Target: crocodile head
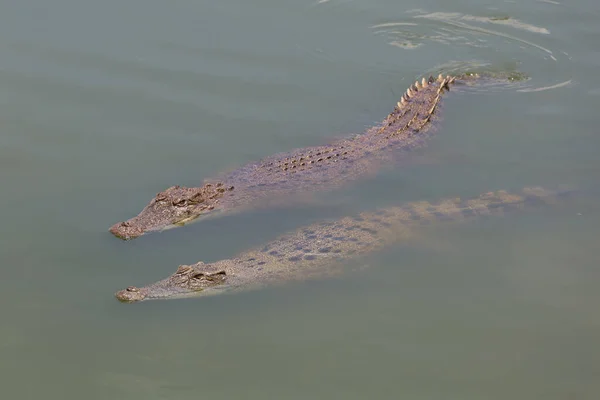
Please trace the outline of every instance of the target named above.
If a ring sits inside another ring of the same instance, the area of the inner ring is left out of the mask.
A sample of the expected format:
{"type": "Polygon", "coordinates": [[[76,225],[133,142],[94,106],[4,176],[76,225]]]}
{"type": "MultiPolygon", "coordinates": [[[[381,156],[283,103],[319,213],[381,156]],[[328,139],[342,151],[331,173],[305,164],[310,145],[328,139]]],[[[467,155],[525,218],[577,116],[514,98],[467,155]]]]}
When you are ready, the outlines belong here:
{"type": "Polygon", "coordinates": [[[194,294],[215,286],[224,285],[227,275],[225,271],[217,268],[214,264],[205,264],[201,262],[193,265],[181,265],[174,274],[167,278],[145,287],[140,288],[131,286],[114,294],[118,300],[124,302],[135,302],[150,299],[155,299],[175,297],[182,297],[188,295],[194,294]]]}
{"type": "Polygon", "coordinates": [[[176,186],[171,187],[157,194],[143,210],[136,216],[126,221],[117,223],[110,228],[110,232],[121,239],[128,240],[141,236],[147,232],[159,230],[176,225],[182,225],[203,215],[215,212],[221,208],[220,199],[228,192],[234,190],[233,186],[226,187],[221,181],[217,183],[208,183],[201,187],[191,188],[176,186]]]}

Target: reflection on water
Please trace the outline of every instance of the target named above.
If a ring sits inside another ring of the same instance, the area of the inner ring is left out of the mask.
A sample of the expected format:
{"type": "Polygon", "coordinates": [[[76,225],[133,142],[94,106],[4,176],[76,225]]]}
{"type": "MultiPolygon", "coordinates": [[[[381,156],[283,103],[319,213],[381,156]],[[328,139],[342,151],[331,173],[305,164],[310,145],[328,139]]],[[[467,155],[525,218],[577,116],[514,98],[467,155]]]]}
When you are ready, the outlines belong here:
{"type": "Polygon", "coordinates": [[[3,393],[10,398],[199,398],[343,398],[389,397],[471,399],[597,399],[599,394],[598,257],[595,250],[600,224],[596,193],[574,206],[511,217],[478,220],[467,224],[431,225],[415,239],[351,265],[345,276],[230,296],[124,305],[113,299],[114,291],[130,283],[156,281],[182,264],[226,258],[314,221],[412,201],[474,196],[491,190],[562,184],[595,189],[599,172],[596,97],[600,90],[597,11],[594,1],[473,4],[450,5],[436,0],[401,4],[392,1],[222,2],[57,2],[6,2],[0,6],[0,104],[0,175],[3,185],[0,238],[2,321],[0,347],[3,393]],[[292,209],[257,212],[213,220],[123,243],[106,232],[109,226],[136,213],[158,192],[174,184],[197,185],[205,178],[281,151],[322,143],[363,130],[388,114],[409,82],[433,72],[453,73],[464,69],[523,73],[530,78],[523,86],[451,92],[443,110],[443,124],[428,147],[415,156],[421,161],[387,169],[376,177],[292,209]]]}

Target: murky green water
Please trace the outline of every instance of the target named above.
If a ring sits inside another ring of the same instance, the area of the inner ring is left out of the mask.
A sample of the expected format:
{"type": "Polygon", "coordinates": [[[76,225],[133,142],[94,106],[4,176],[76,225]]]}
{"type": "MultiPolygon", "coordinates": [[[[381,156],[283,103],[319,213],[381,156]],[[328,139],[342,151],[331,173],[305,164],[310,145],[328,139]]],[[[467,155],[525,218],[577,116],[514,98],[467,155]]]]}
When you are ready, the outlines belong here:
{"type": "Polygon", "coordinates": [[[370,266],[340,278],[215,298],[120,305],[112,293],[126,286],[146,284],[172,273],[178,264],[226,258],[310,221],[413,200],[475,195],[490,190],[565,183],[593,189],[600,175],[598,112],[600,101],[599,7],[596,1],[459,2],[366,0],[358,1],[104,1],[0,1],[0,175],[2,180],[0,244],[0,391],[6,399],[266,399],[597,399],[600,395],[599,260],[600,208],[594,195],[573,207],[426,229],[421,238],[360,261],[370,266]],[[111,224],[136,214],[156,192],[174,184],[193,185],[217,173],[269,155],[359,131],[385,116],[410,82],[425,72],[452,69],[455,65],[526,72],[528,91],[505,90],[448,96],[443,127],[414,165],[384,171],[376,178],[323,197],[323,202],[296,209],[281,209],[213,220],[123,243],[106,232],[111,224]]]}

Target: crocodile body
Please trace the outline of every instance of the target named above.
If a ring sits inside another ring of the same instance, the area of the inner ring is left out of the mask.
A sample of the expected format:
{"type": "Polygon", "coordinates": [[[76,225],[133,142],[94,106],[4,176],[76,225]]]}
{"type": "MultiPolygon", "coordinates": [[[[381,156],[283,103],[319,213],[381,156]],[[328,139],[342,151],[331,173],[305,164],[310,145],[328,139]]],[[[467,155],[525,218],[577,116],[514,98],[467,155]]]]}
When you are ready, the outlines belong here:
{"type": "Polygon", "coordinates": [[[550,191],[537,187],[523,189],[520,193],[511,194],[505,191],[490,192],[470,200],[448,199],[438,203],[416,202],[400,207],[387,208],[372,212],[364,212],[355,217],[346,217],[337,221],[317,223],[283,236],[262,247],[248,251],[235,258],[205,264],[201,262],[191,265],[180,265],[175,273],[167,278],[145,287],[129,287],[116,293],[117,299],[126,302],[195,295],[209,295],[238,290],[246,290],[283,282],[323,276],[341,271],[345,261],[380,249],[409,237],[418,226],[438,221],[462,221],[483,215],[501,214],[507,211],[521,210],[531,206],[537,207],[558,202],[572,191],[550,191]]]}
{"type": "MultiPolygon", "coordinates": [[[[376,172],[381,164],[397,156],[398,152],[410,150],[423,145],[435,126],[442,97],[455,84],[465,84],[484,79],[476,74],[422,79],[411,85],[391,113],[379,124],[354,137],[336,141],[328,145],[305,148],[272,156],[257,162],[248,164],[221,178],[208,180],[200,187],[187,187],[173,186],[157,194],[138,215],[126,221],[115,224],[109,230],[116,236],[126,240],[138,237],[148,232],[182,225],[192,220],[220,212],[235,212],[247,208],[263,206],[273,199],[292,199],[296,196],[312,191],[333,189],[355,179],[367,176],[376,172]]],[[[510,78],[487,78],[496,81],[505,81],[510,78]]]]}

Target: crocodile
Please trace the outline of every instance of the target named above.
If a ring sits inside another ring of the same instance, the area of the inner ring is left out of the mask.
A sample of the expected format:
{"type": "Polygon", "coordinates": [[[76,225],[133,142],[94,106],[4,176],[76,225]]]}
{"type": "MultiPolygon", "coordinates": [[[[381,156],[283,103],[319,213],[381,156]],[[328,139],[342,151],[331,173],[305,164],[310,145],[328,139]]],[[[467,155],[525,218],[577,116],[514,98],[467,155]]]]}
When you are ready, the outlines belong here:
{"type": "Polygon", "coordinates": [[[221,177],[205,180],[201,187],[173,186],[157,194],[137,216],[113,225],[109,231],[117,237],[126,240],[133,239],[151,231],[157,231],[183,225],[196,219],[218,214],[238,212],[247,208],[264,206],[274,199],[284,199],[283,203],[289,204],[304,194],[319,190],[328,190],[336,188],[349,181],[375,173],[382,163],[396,158],[399,154],[423,146],[434,131],[442,97],[454,84],[472,85],[483,80],[493,83],[521,79],[512,74],[507,76],[467,73],[457,76],[442,76],[419,79],[408,88],[390,114],[379,124],[355,136],[336,140],[329,144],[304,148],[285,153],[280,153],[243,166],[221,177]]]}
{"type": "Polygon", "coordinates": [[[192,265],[180,265],[174,274],[162,280],[144,287],[129,287],[114,294],[121,302],[134,302],[150,299],[161,299],[213,294],[253,289],[294,280],[303,280],[337,274],[342,271],[344,262],[378,250],[411,237],[416,228],[437,221],[465,221],[479,216],[494,215],[536,207],[558,204],[574,193],[574,189],[549,190],[539,187],[527,187],[519,192],[511,193],[502,190],[483,194],[478,197],[465,200],[453,198],[434,203],[423,201],[361,213],[356,216],[316,223],[282,236],[266,245],[245,252],[235,258],[222,260],[211,263],[198,262],[192,265]]]}

